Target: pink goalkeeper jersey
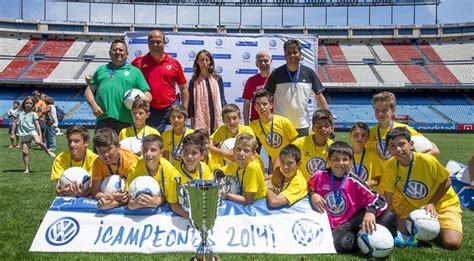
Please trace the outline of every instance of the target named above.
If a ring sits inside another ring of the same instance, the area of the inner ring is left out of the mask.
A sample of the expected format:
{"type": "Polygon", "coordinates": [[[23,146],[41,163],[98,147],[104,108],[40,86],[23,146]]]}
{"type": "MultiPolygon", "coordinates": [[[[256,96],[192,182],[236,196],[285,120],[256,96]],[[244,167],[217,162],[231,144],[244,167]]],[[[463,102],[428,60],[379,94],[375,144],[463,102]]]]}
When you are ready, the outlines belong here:
{"type": "Polygon", "coordinates": [[[325,199],[326,203],[325,209],[326,209],[332,229],[336,228],[347,221],[361,211],[368,211],[378,216],[388,207],[384,198],[370,189],[365,183],[352,174],[346,174],[344,180],[342,191],[339,204],[336,204],[336,194],[339,194],[341,184],[343,180],[342,178],[335,177],[334,180],[335,189],[336,193],[334,191],[329,172],[325,170],[326,171],[317,171],[308,181],[308,187],[325,199]]]}

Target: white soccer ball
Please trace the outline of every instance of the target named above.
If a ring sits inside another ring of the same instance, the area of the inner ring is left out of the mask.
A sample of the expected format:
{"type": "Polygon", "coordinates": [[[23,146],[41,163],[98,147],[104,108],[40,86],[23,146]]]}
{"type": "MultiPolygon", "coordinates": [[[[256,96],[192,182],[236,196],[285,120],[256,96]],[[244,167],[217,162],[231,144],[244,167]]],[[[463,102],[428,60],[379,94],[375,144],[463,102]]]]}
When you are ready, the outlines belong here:
{"type": "Polygon", "coordinates": [[[130,196],[134,199],[138,197],[138,196],[142,194],[155,195],[159,195],[161,192],[160,186],[157,181],[153,177],[147,176],[138,176],[138,177],[134,179],[131,183],[129,188],[129,192],[130,196]]]}
{"type": "Polygon", "coordinates": [[[124,96],[124,104],[127,108],[131,110],[132,108],[133,103],[135,100],[137,96],[139,96],[144,99],[145,95],[141,90],[135,89],[131,89],[126,92],[124,96]]]}
{"type": "MultiPolygon", "coordinates": [[[[224,140],[220,146],[220,149],[228,152],[232,152],[235,145],[236,138],[229,138],[225,140],[224,140]]],[[[227,159],[224,160],[228,161],[227,159]]]]}
{"type": "Polygon", "coordinates": [[[357,242],[358,246],[362,253],[367,255],[371,257],[380,258],[384,258],[388,256],[392,250],[394,246],[394,240],[392,235],[388,229],[380,224],[376,224],[376,230],[372,234],[364,233],[360,231],[357,236],[357,242]]]}
{"type": "Polygon", "coordinates": [[[135,154],[141,155],[142,149],[142,142],[141,140],[136,138],[137,137],[128,137],[120,141],[120,147],[123,149],[129,150],[135,154]]]}
{"type": "Polygon", "coordinates": [[[125,179],[120,176],[116,174],[112,175],[110,175],[103,179],[101,185],[101,191],[106,194],[110,195],[114,192],[121,190],[124,191],[125,189],[125,179]]]}
{"type": "Polygon", "coordinates": [[[84,185],[83,186],[83,190],[86,191],[89,189],[90,181],[90,177],[88,172],[84,169],[80,167],[70,167],[64,171],[61,177],[60,176],[59,184],[61,188],[65,187],[66,185],[75,183],[84,185]]]}
{"type": "Polygon", "coordinates": [[[419,152],[423,152],[429,149],[433,149],[433,146],[430,140],[423,136],[412,136],[411,139],[413,142],[415,151],[419,152]]]}
{"type": "Polygon", "coordinates": [[[440,225],[438,219],[433,217],[429,214],[423,209],[418,209],[411,212],[408,216],[406,223],[406,227],[409,233],[419,240],[424,241],[430,241],[436,238],[440,232],[440,225]]]}

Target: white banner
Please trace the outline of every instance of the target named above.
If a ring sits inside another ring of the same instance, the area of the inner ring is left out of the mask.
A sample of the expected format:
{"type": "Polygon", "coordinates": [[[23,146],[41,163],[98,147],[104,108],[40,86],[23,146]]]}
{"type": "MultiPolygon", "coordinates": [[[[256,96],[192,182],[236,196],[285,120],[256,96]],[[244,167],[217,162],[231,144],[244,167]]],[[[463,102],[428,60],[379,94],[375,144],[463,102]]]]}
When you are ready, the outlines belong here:
{"type": "MultiPolygon", "coordinates": [[[[259,50],[266,49],[273,57],[272,70],[284,64],[285,64],[283,45],[286,40],[291,39],[297,39],[301,42],[302,48],[302,59],[301,64],[316,69],[317,61],[317,49],[318,41],[316,36],[306,35],[270,35],[248,34],[227,34],[205,33],[185,33],[165,32],[165,52],[179,60],[182,66],[188,82],[191,78],[193,70],[193,63],[197,54],[200,50],[205,49],[212,53],[214,60],[216,73],[222,76],[224,82],[226,102],[231,103],[236,103],[242,110],[244,101],[242,97],[243,90],[247,79],[258,72],[255,62],[255,56],[259,50]]],[[[138,56],[148,53],[147,38],[147,32],[125,32],[125,40],[129,47],[129,63],[138,56]]],[[[314,109],[315,101],[313,96],[310,105],[310,112],[311,116],[314,109]]]]}
{"type": "MultiPolygon", "coordinates": [[[[144,209],[131,211],[123,207],[105,211],[97,211],[95,200],[87,199],[64,198],[58,197],[53,203],[42,222],[29,251],[54,252],[140,252],[144,253],[189,252],[195,252],[197,246],[201,240],[199,232],[195,230],[189,221],[173,214],[167,205],[162,206],[156,209],[144,209]]],[[[225,201],[219,209],[219,215],[216,220],[214,228],[209,232],[209,240],[215,253],[259,253],[304,254],[335,253],[330,225],[327,217],[312,210],[306,197],[290,207],[285,207],[268,210],[265,199],[259,200],[249,207],[225,201]]]]}

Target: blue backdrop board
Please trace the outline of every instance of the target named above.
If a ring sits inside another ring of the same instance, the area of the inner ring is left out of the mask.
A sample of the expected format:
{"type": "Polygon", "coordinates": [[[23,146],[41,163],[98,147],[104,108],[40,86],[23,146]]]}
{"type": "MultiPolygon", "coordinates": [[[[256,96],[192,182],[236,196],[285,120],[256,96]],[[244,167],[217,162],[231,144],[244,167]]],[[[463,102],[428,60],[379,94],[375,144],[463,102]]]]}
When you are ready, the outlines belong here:
{"type": "MultiPolygon", "coordinates": [[[[144,253],[173,252],[194,252],[201,239],[198,231],[194,229],[189,221],[173,214],[166,204],[155,209],[143,209],[131,211],[123,207],[99,212],[96,207],[97,201],[92,199],[57,197],[53,202],[42,222],[29,251],[54,252],[140,252],[144,253]]],[[[286,206],[276,209],[269,209],[264,198],[246,206],[227,201],[220,206],[214,228],[211,230],[209,239],[215,253],[265,253],[302,254],[335,253],[330,225],[326,214],[320,214],[311,209],[307,196],[290,207],[286,206]]]]}

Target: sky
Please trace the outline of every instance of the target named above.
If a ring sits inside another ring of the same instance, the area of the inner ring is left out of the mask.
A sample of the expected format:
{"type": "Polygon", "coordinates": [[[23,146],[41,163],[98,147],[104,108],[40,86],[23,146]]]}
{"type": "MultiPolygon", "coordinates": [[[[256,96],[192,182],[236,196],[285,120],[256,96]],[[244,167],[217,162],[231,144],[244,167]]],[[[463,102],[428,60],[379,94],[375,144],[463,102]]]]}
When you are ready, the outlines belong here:
{"type": "MultiPolygon", "coordinates": [[[[219,8],[215,6],[200,7],[190,6],[164,6],[136,5],[135,10],[135,17],[130,5],[120,4],[113,5],[109,4],[92,4],[89,18],[89,3],[71,3],[57,2],[53,0],[0,0],[0,17],[33,19],[57,21],[81,21],[134,23],[158,24],[203,25],[236,25],[240,24],[250,26],[298,26],[305,25],[309,26],[326,25],[325,8],[304,8],[256,7],[221,7],[221,13],[219,17],[219,8]],[[23,1],[24,10],[20,12],[20,1],[23,1]]],[[[328,8],[327,25],[388,25],[393,24],[397,25],[412,24],[435,24],[435,6],[416,6],[415,22],[413,18],[413,5],[404,7],[393,7],[394,16],[391,20],[391,7],[375,7],[370,9],[370,17],[368,7],[342,7],[328,8]]],[[[474,22],[474,0],[441,0],[438,10],[438,23],[448,23],[474,22]]]]}

